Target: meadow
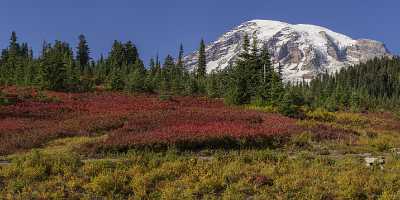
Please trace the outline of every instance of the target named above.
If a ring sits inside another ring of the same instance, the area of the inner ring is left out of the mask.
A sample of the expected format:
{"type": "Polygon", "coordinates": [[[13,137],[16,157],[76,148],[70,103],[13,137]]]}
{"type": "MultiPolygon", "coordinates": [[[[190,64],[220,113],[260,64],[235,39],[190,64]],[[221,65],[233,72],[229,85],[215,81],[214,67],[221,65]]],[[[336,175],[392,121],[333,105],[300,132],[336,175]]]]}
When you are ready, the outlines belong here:
{"type": "Polygon", "coordinates": [[[312,111],[304,110],[304,119],[295,119],[282,116],[271,109],[224,105],[223,100],[192,96],[184,97],[132,94],[99,90],[91,93],[74,94],[35,90],[27,88],[8,88],[3,92],[8,101],[0,109],[0,199],[400,199],[400,120],[395,114],[386,112],[357,113],[345,112],[330,112],[320,109],[312,111]],[[383,158],[385,162],[366,165],[365,158],[383,158]]]}

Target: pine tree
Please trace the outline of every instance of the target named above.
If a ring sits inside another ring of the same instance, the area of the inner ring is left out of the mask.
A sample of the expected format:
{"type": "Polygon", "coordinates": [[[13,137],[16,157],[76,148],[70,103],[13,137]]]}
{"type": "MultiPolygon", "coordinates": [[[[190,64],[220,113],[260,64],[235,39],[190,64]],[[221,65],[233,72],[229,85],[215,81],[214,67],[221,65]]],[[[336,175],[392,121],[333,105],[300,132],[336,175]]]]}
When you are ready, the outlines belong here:
{"type": "Polygon", "coordinates": [[[254,33],[252,37],[252,43],[251,54],[253,57],[257,57],[259,52],[258,45],[258,39],[256,33],[254,33]]]}
{"type": "Polygon", "coordinates": [[[15,56],[19,54],[20,46],[17,41],[17,35],[15,31],[13,31],[11,35],[9,47],[8,51],[9,55],[11,55],[15,56]]]}
{"type": "Polygon", "coordinates": [[[128,41],[124,46],[124,52],[125,64],[128,65],[134,64],[138,60],[139,56],[136,46],[131,42],[133,41],[128,41]]]}
{"type": "Polygon", "coordinates": [[[175,67],[174,59],[171,55],[167,55],[167,57],[166,57],[163,65],[161,74],[162,78],[162,83],[163,89],[162,87],[163,92],[171,92],[171,85],[173,78],[173,73],[175,69],[176,65],[175,67]]]}
{"type": "Polygon", "coordinates": [[[183,46],[181,43],[179,50],[177,64],[176,63],[178,70],[179,70],[183,72],[185,70],[184,63],[183,58],[184,60],[184,51],[183,46]]]}
{"type": "Polygon", "coordinates": [[[65,87],[70,91],[74,91],[76,92],[81,91],[80,73],[80,70],[76,65],[72,57],[66,57],[64,60],[64,62],[66,73],[65,87]]]}
{"type": "Polygon", "coordinates": [[[107,63],[110,67],[110,71],[112,69],[122,69],[122,67],[125,63],[126,65],[125,58],[125,50],[124,45],[120,42],[116,40],[114,42],[108,58],[107,63]]]}
{"type": "Polygon", "coordinates": [[[109,87],[111,90],[118,91],[123,90],[125,87],[125,81],[123,80],[123,76],[121,71],[116,69],[112,69],[110,80],[110,84],[109,87]]]}
{"type": "Polygon", "coordinates": [[[268,52],[268,48],[264,47],[261,52],[260,57],[261,63],[260,63],[262,68],[260,70],[260,80],[257,92],[256,100],[257,100],[256,104],[260,105],[264,105],[268,103],[268,101],[270,101],[272,97],[271,93],[272,83],[272,77],[274,72],[269,53],[268,52]]]}
{"type": "Polygon", "coordinates": [[[200,79],[202,79],[206,77],[206,60],[205,43],[203,39],[202,39],[200,43],[199,51],[198,56],[197,76],[200,79]]]}
{"type": "Polygon", "coordinates": [[[145,91],[145,82],[146,70],[140,60],[136,60],[134,68],[134,71],[130,72],[128,75],[128,77],[125,86],[126,89],[131,92],[141,92],[145,91]]]}
{"type": "MultiPolygon", "coordinates": [[[[252,96],[252,92],[250,87],[251,83],[252,75],[252,66],[254,63],[254,59],[253,61],[249,52],[249,43],[244,41],[242,48],[244,51],[240,54],[238,59],[233,67],[230,72],[230,82],[228,92],[226,93],[225,100],[226,103],[236,105],[245,104],[249,104],[252,96]]],[[[244,35],[244,40],[248,40],[248,35],[244,35]]]]}
{"type": "Polygon", "coordinates": [[[71,59],[72,55],[72,51],[68,44],[60,41],[56,41],[53,47],[48,47],[41,61],[42,75],[43,86],[47,89],[54,90],[62,90],[68,90],[73,88],[68,88],[66,80],[67,80],[67,71],[66,66],[67,62],[71,59]]]}
{"type": "Polygon", "coordinates": [[[79,42],[77,49],[77,54],[76,58],[79,64],[80,70],[81,72],[85,72],[87,69],[89,65],[90,59],[90,51],[89,47],[87,43],[86,37],[82,34],[78,36],[79,42]]]}
{"type": "Polygon", "coordinates": [[[243,43],[242,48],[244,52],[245,53],[249,53],[250,41],[249,37],[247,33],[245,33],[243,37],[243,43]]]}

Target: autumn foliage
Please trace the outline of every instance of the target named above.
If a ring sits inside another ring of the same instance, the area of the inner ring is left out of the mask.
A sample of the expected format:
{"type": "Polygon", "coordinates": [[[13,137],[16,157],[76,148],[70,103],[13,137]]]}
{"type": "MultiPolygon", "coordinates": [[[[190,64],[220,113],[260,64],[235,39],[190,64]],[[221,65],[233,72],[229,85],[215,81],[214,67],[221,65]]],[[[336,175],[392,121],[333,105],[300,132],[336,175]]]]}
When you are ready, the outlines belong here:
{"type": "MultiPolygon", "coordinates": [[[[0,106],[0,154],[2,155],[33,148],[39,147],[54,139],[65,137],[107,135],[103,141],[90,144],[83,148],[92,152],[115,150],[124,151],[133,148],[148,148],[152,149],[167,148],[172,146],[185,149],[202,148],[261,147],[277,145],[289,135],[307,131],[305,127],[297,125],[296,120],[270,113],[249,110],[239,107],[226,107],[221,100],[198,97],[173,97],[167,100],[162,100],[156,95],[131,95],[119,93],[100,91],[89,93],[75,94],[52,92],[41,93],[34,90],[26,89],[22,91],[8,90],[5,93],[16,98],[14,104],[0,106]]],[[[336,130],[324,127],[314,127],[310,130],[322,138],[335,138],[336,130]]]]}
{"type": "MultiPolygon", "coordinates": [[[[209,139],[232,138],[230,139],[264,138],[280,134],[288,134],[296,130],[294,120],[274,114],[260,113],[253,111],[246,111],[242,109],[226,107],[222,101],[196,97],[175,97],[170,100],[162,101],[157,96],[145,95],[128,95],[120,93],[104,92],[77,94],[46,92],[46,97],[54,100],[50,101],[39,97],[38,92],[25,90],[23,96],[14,104],[0,107],[0,154],[6,154],[20,150],[38,147],[53,139],[64,137],[83,135],[88,136],[103,134],[109,134],[105,142],[97,145],[104,147],[127,147],[158,144],[170,145],[183,141],[201,141],[209,139]]],[[[10,93],[21,93],[21,91],[6,91],[10,93]]],[[[21,94],[13,94],[17,96],[21,94]]]]}

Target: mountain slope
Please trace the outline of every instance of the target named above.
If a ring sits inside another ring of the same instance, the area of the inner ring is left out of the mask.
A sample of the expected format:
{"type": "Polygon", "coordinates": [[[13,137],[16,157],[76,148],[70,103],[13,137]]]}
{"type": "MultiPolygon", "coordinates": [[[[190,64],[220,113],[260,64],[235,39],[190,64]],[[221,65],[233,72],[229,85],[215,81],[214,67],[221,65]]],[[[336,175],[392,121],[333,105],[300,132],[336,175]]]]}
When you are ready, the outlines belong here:
{"type": "MultiPolygon", "coordinates": [[[[390,54],[383,43],[377,41],[365,39],[355,40],[347,36],[332,31],[326,28],[314,25],[300,24],[295,25],[277,21],[263,20],[253,20],[244,23],[223,35],[216,41],[209,44],[206,49],[207,59],[207,71],[209,72],[215,69],[222,69],[234,62],[241,50],[241,46],[243,42],[243,36],[246,32],[249,36],[256,34],[259,41],[259,46],[266,45],[270,51],[271,56],[276,66],[280,63],[283,67],[284,79],[288,81],[295,81],[304,79],[309,79],[320,73],[327,72],[332,73],[346,66],[356,64],[376,57],[389,56],[390,54]]],[[[185,62],[189,69],[195,69],[197,62],[197,51],[185,57],[185,62]]]]}

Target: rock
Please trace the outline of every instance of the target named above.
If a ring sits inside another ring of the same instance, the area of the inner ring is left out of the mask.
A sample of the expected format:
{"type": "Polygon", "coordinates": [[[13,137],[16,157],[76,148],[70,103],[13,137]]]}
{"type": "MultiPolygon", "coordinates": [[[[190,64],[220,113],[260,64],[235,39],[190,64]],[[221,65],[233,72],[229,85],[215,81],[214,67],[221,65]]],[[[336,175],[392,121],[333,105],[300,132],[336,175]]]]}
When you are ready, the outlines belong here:
{"type": "Polygon", "coordinates": [[[398,155],[400,155],[400,148],[392,148],[391,151],[392,152],[398,155]]]}
{"type": "Polygon", "coordinates": [[[0,166],[6,166],[11,164],[11,162],[7,160],[0,160],[0,166]]]}
{"type": "MultiPolygon", "coordinates": [[[[259,47],[266,46],[269,50],[276,67],[278,62],[283,66],[283,73],[285,81],[298,81],[304,79],[309,80],[319,74],[327,72],[333,73],[347,66],[357,64],[376,57],[392,56],[383,43],[377,41],[365,39],[355,40],[347,36],[332,31],[326,28],[312,25],[300,24],[295,25],[277,21],[261,20],[253,20],[244,23],[221,36],[218,40],[209,44],[206,48],[207,64],[207,72],[218,69],[223,69],[234,63],[242,48],[243,40],[243,35],[247,33],[250,37],[254,34],[257,35],[259,47]]],[[[184,61],[187,67],[192,70],[197,66],[197,51],[185,57],[184,61]]]]}
{"type": "Polygon", "coordinates": [[[214,157],[210,156],[199,156],[198,159],[204,161],[210,161],[214,160],[214,157]]]}
{"type": "Polygon", "coordinates": [[[385,159],[382,157],[365,157],[364,159],[366,163],[366,166],[371,167],[375,166],[379,166],[382,170],[383,168],[384,163],[385,165],[385,159]]]}

